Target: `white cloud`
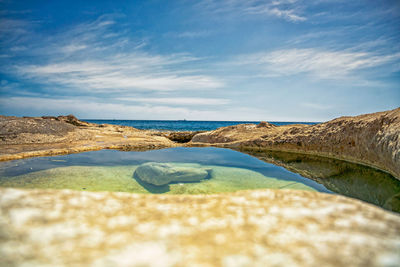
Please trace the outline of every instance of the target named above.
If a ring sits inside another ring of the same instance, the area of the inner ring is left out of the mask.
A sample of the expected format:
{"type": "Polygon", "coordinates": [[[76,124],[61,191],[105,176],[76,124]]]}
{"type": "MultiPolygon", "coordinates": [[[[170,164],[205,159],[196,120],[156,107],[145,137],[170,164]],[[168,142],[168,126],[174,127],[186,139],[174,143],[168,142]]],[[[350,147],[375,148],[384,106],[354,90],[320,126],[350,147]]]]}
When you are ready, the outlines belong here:
{"type": "Polygon", "coordinates": [[[33,45],[33,49],[27,49],[31,56],[38,56],[43,63],[29,65],[25,64],[17,64],[12,68],[7,68],[6,72],[10,72],[26,79],[30,79],[43,85],[49,85],[62,90],[65,86],[70,90],[104,92],[126,92],[151,90],[160,91],[190,90],[209,89],[224,87],[224,82],[213,76],[205,74],[201,71],[192,69],[186,65],[200,59],[184,53],[167,55],[151,54],[139,51],[147,43],[143,40],[133,41],[123,36],[124,30],[110,29],[116,24],[114,16],[100,16],[96,21],[76,25],[67,30],[49,37],[46,41],[42,41],[33,45]],[[112,40],[103,36],[114,34],[112,40]]]}
{"type": "Polygon", "coordinates": [[[306,102],[304,103],[300,103],[301,106],[304,107],[316,110],[328,110],[334,108],[330,105],[321,104],[317,103],[312,103],[306,102]]]}
{"type": "Polygon", "coordinates": [[[257,114],[260,110],[237,107],[217,111],[212,109],[202,110],[198,109],[194,106],[190,107],[174,107],[163,105],[157,105],[141,104],[137,105],[106,102],[108,103],[100,102],[95,99],[76,98],[66,99],[58,99],[35,97],[9,97],[0,99],[0,113],[5,114],[13,109],[13,114],[19,114],[15,112],[20,112],[20,116],[28,113],[33,116],[73,114],[80,118],[109,119],[117,118],[120,119],[155,119],[159,120],[168,119],[185,119],[200,120],[204,119],[213,120],[249,120],[252,114],[257,114]]]}
{"type": "Polygon", "coordinates": [[[241,65],[251,65],[258,68],[263,72],[270,76],[284,76],[305,73],[318,78],[346,78],[354,72],[358,70],[374,67],[393,62],[400,59],[400,53],[385,55],[376,55],[372,53],[366,52],[338,51],[332,51],[313,48],[311,49],[290,49],[278,50],[270,52],[253,54],[240,56],[235,60],[234,64],[241,65]]]}
{"type": "Polygon", "coordinates": [[[202,74],[190,75],[186,74],[185,71],[173,70],[168,69],[168,65],[178,62],[184,61],[184,59],[145,55],[137,55],[130,54],[125,59],[115,60],[114,58],[108,59],[78,62],[63,62],[45,65],[38,65],[18,66],[17,70],[20,75],[43,83],[52,84],[58,84],[70,87],[80,88],[80,90],[109,91],[144,90],[166,91],[208,89],[216,88],[224,86],[223,82],[216,78],[202,74]]]}
{"type": "Polygon", "coordinates": [[[162,98],[139,98],[126,97],[122,98],[116,98],[116,100],[126,101],[139,102],[156,104],[177,105],[187,106],[194,105],[225,105],[230,103],[230,99],[212,98],[206,98],[184,97],[178,97],[172,98],[174,97],[162,98]]]}
{"type": "Polygon", "coordinates": [[[28,28],[30,23],[27,21],[19,19],[14,19],[2,18],[4,19],[0,19],[0,34],[10,33],[14,33],[16,32],[21,33],[21,34],[26,32],[26,30],[24,29],[28,28]]]}
{"type": "Polygon", "coordinates": [[[245,15],[263,15],[283,19],[292,22],[298,22],[307,20],[307,18],[301,14],[302,4],[297,3],[297,0],[262,1],[254,0],[229,0],[225,1],[203,0],[198,5],[209,12],[220,14],[222,13],[227,14],[234,14],[242,16],[245,15]]]}
{"type": "Polygon", "coordinates": [[[130,105],[110,103],[99,102],[95,100],[79,99],[56,99],[33,97],[11,97],[0,99],[1,109],[5,110],[10,109],[26,110],[27,104],[29,107],[30,113],[39,115],[46,114],[54,114],[56,111],[59,114],[75,113],[78,117],[85,118],[134,118],[143,119],[147,117],[158,118],[166,118],[170,116],[180,117],[184,114],[188,112],[189,109],[164,106],[136,105],[130,105]]]}
{"type": "Polygon", "coordinates": [[[137,105],[106,102],[108,103],[100,102],[95,99],[76,98],[66,99],[58,99],[35,97],[9,97],[5,98],[0,98],[0,113],[8,115],[11,110],[14,115],[20,116],[28,114],[34,116],[72,114],[82,119],[127,119],[164,120],[177,119],[200,120],[220,120],[227,121],[231,120],[242,121],[259,121],[263,120],[280,121],[288,121],[292,120],[299,121],[308,121],[303,117],[295,117],[273,113],[268,112],[263,108],[243,107],[237,106],[220,109],[207,108],[206,110],[199,109],[195,106],[187,107],[174,107],[163,105],[153,105],[145,104],[137,105]]]}
{"type": "Polygon", "coordinates": [[[70,44],[68,45],[67,45],[61,48],[61,51],[65,53],[72,53],[77,51],[82,50],[87,48],[87,46],[82,44],[70,44]]]}
{"type": "Polygon", "coordinates": [[[21,19],[17,19],[1,18],[0,21],[0,43],[2,50],[7,47],[10,46],[14,47],[21,46],[20,44],[27,40],[29,37],[30,32],[36,23],[32,21],[29,21],[21,19]]]}
{"type": "Polygon", "coordinates": [[[10,50],[10,51],[14,52],[23,51],[27,50],[27,47],[25,46],[13,46],[15,47],[11,47],[10,50]]]}
{"type": "Polygon", "coordinates": [[[190,38],[188,39],[196,38],[200,38],[209,36],[214,32],[210,31],[186,31],[184,32],[178,32],[180,33],[171,32],[167,33],[166,36],[170,36],[178,38],[190,38]]]}
{"type": "Polygon", "coordinates": [[[282,10],[284,9],[275,8],[271,8],[273,9],[267,9],[264,11],[268,14],[271,14],[276,16],[277,17],[286,19],[286,20],[294,22],[304,21],[307,19],[303,16],[302,16],[295,14],[296,11],[292,9],[282,10]]]}

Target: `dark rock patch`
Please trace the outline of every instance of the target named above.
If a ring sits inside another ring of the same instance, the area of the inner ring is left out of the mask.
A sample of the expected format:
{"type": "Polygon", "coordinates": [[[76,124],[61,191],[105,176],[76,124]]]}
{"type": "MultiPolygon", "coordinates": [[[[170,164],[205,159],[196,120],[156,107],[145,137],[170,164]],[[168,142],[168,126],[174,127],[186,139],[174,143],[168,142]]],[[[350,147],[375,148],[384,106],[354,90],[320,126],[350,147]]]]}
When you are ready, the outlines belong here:
{"type": "Polygon", "coordinates": [[[187,143],[191,141],[192,139],[196,134],[204,132],[205,131],[185,131],[181,132],[170,132],[164,135],[166,137],[172,141],[179,143],[187,143]]]}

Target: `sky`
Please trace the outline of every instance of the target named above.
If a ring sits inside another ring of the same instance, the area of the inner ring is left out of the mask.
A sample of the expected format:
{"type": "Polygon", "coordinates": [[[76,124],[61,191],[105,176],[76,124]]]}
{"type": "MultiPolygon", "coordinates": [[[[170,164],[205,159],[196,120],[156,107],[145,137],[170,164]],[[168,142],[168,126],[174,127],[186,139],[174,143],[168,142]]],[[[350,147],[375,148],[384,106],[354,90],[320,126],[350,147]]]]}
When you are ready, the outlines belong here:
{"type": "Polygon", "coordinates": [[[33,116],[72,114],[83,119],[226,120],[235,121],[326,121],[340,116],[361,114],[393,109],[400,106],[400,1],[352,0],[198,0],[86,1],[64,0],[50,1],[0,0],[0,115],[33,116]]]}

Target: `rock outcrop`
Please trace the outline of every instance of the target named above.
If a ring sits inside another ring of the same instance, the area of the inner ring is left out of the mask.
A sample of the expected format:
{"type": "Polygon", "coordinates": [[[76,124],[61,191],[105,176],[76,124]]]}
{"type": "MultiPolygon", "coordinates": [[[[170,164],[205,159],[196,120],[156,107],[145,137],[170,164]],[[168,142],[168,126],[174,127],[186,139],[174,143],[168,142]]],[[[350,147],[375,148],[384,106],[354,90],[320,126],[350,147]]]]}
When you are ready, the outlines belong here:
{"type": "Polygon", "coordinates": [[[400,108],[392,110],[353,117],[342,117],[327,122],[314,125],[299,125],[275,126],[265,123],[260,127],[254,124],[245,124],[220,128],[216,130],[195,135],[191,141],[191,145],[210,145],[226,147],[244,147],[248,148],[285,151],[306,153],[330,157],[368,165],[387,171],[400,180],[400,108]]]}
{"type": "Polygon", "coordinates": [[[8,160],[34,156],[41,156],[73,153],[107,148],[125,150],[142,150],[158,148],[174,147],[191,140],[186,146],[206,146],[210,145],[223,147],[246,148],[252,148],[256,150],[273,150],[305,153],[341,159],[364,164],[387,171],[400,180],[400,108],[389,111],[381,112],[352,117],[342,117],[328,122],[315,125],[296,125],[276,126],[267,122],[262,122],[258,125],[252,124],[246,124],[224,127],[213,131],[200,133],[192,132],[185,132],[179,133],[138,130],[131,127],[104,124],[100,125],[80,121],[72,115],[55,117],[28,117],[24,118],[0,116],[0,160],[8,160]]]}
{"type": "Polygon", "coordinates": [[[205,131],[180,131],[176,132],[172,131],[167,131],[169,132],[160,132],[160,136],[164,136],[173,141],[179,143],[187,143],[191,141],[194,135],[195,137],[195,135],[203,132],[205,131]]]}
{"type": "Polygon", "coordinates": [[[270,190],[252,191],[204,196],[200,195],[181,195],[169,196],[98,192],[85,192],[62,190],[22,190],[0,188],[0,266],[189,266],[363,266],[397,266],[400,261],[400,216],[354,199],[333,195],[302,191],[270,190]]]}
{"type": "MultiPolygon", "coordinates": [[[[145,195],[104,192],[84,192],[65,190],[29,190],[0,188],[0,266],[185,266],[189,265],[206,266],[398,266],[400,259],[400,216],[364,202],[336,195],[294,190],[260,190],[214,195],[145,195]]],[[[197,134],[188,145],[210,145],[240,148],[291,151],[320,155],[368,164],[390,172],[399,178],[400,109],[354,117],[342,117],[329,122],[311,126],[304,125],[276,126],[264,122],[257,125],[250,124],[226,127],[209,132],[197,134]]],[[[16,159],[25,157],[61,154],[108,148],[134,150],[178,146],[160,133],[113,125],[98,125],[81,122],[72,116],[60,117],[28,118],[2,117],[0,119],[0,160],[16,159]]],[[[298,165],[290,166],[301,172],[309,171],[298,165]]],[[[388,204],[395,205],[399,199],[396,195],[388,204]]]]}
{"type": "Polygon", "coordinates": [[[309,178],[323,185],[330,191],[343,195],[356,198],[377,205],[386,209],[400,213],[400,180],[394,178],[390,174],[375,169],[344,161],[331,158],[297,153],[277,151],[264,151],[258,152],[251,149],[248,151],[242,151],[265,161],[283,167],[292,172],[299,173],[301,176],[309,178]]]}
{"type": "Polygon", "coordinates": [[[145,131],[125,126],[105,124],[100,125],[81,121],[72,115],[53,117],[23,117],[25,118],[0,116],[0,160],[9,160],[35,156],[44,156],[73,153],[95,150],[106,149],[135,150],[145,150],[158,148],[175,147],[176,143],[154,131],[145,131]]]}
{"type": "Polygon", "coordinates": [[[16,142],[20,143],[20,139],[17,138],[23,134],[35,134],[52,135],[60,137],[65,135],[75,130],[74,125],[59,120],[55,117],[39,118],[27,117],[23,118],[13,117],[8,117],[0,116],[0,138],[3,143],[11,143],[16,142]]]}
{"type": "Polygon", "coordinates": [[[168,184],[172,182],[195,182],[204,179],[208,176],[208,171],[200,166],[199,164],[182,164],[149,162],[141,165],[137,167],[134,174],[135,176],[145,182],[158,186],[168,184]]]}

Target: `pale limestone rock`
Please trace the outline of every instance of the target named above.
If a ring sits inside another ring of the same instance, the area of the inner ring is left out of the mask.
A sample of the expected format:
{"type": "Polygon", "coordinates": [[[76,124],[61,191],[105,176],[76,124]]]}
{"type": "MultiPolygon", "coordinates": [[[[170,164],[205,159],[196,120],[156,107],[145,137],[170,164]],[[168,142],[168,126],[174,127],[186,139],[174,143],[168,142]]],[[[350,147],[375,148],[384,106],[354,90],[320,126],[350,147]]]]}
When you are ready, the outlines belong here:
{"type": "Polygon", "coordinates": [[[262,190],[213,195],[148,195],[102,192],[84,192],[65,190],[25,190],[0,188],[0,266],[190,266],[380,266],[400,266],[400,216],[360,201],[336,195],[290,190],[262,190]]]}
{"type": "Polygon", "coordinates": [[[164,185],[173,182],[194,182],[202,180],[208,176],[208,171],[197,164],[185,164],[148,162],[141,165],[136,169],[134,175],[141,180],[151,184],[158,185],[164,185]]]}
{"type": "Polygon", "coordinates": [[[400,108],[392,110],[351,117],[341,117],[327,122],[314,125],[288,125],[276,127],[270,124],[260,124],[267,127],[245,124],[218,128],[213,131],[200,133],[194,136],[190,144],[195,145],[210,145],[222,147],[247,148],[294,152],[312,154],[355,162],[364,164],[384,170],[390,173],[400,180],[400,108]]]}
{"type": "MultiPolygon", "coordinates": [[[[230,147],[236,148],[245,147],[259,149],[305,153],[340,159],[363,164],[385,170],[400,180],[400,108],[352,117],[343,117],[315,125],[296,125],[276,126],[268,123],[252,124],[246,124],[224,127],[212,131],[196,134],[187,145],[230,147]]],[[[142,150],[158,148],[174,147],[179,145],[169,139],[179,142],[187,142],[194,133],[188,133],[179,134],[175,133],[163,134],[157,131],[148,131],[135,129],[131,127],[104,124],[100,125],[79,121],[72,116],[63,117],[23,118],[0,116],[0,160],[9,160],[37,156],[45,156],[80,152],[103,149],[142,150]]]]}

